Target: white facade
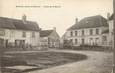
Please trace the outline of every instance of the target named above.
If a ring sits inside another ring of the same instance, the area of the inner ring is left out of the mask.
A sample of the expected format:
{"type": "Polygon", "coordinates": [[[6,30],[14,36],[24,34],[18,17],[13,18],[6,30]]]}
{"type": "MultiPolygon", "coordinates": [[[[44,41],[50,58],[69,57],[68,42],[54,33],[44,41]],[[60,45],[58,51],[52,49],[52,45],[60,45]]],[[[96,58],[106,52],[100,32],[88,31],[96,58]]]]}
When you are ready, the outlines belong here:
{"type": "Polygon", "coordinates": [[[16,40],[19,46],[20,44],[21,46],[21,43],[25,45],[38,46],[39,44],[39,32],[35,31],[30,31],[22,30],[8,29],[0,29],[0,39],[1,39],[0,43],[2,44],[3,42],[4,46],[8,45],[12,46],[10,45],[15,46],[16,46],[16,40]],[[33,34],[33,38],[32,36],[33,34]],[[2,40],[3,40],[3,41],[2,42],[2,40]]]}
{"type": "MultiPolygon", "coordinates": [[[[67,40],[73,41],[72,42],[74,46],[87,45],[102,45],[103,43],[102,39],[103,40],[102,36],[103,38],[102,31],[108,28],[106,27],[97,27],[95,28],[85,28],[73,30],[68,30],[66,36],[67,36],[67,40]]],[[[106,37],[107,39],[107,36],[106,37]]]]}

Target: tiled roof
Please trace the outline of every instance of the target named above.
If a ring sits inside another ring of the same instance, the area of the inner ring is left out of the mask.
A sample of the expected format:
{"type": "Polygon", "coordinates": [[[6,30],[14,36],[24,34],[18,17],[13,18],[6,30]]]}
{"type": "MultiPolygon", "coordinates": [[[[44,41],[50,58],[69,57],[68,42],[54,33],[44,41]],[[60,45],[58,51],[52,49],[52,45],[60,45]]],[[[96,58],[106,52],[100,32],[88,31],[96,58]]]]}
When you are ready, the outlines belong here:
{"type": "Polygon", "coordinates": [[[81,20],[77,23],[73,25],[73,26],[68,29],[69,30],[81,29],[86,28],[92,28],[104,26],[108,26],[107,20],[103,17],[99,15],[94,16],[88,17],[87,17],[81,20]]]}
{"type": "Polygon", "coordinates": [[[41,30],[40,33],[40,37],[46,37],[50,35],[53,31],[54,30],[41,30]]]}
{"type": "Polygon", "coordinates": [[[32,21],[26,21],[25,23],[21,20],[9,18],[4,17],[0,17],[0,28],[11,29],[25,30],[38,31],[39,29],[39,27],[37,23],[32,21]]]}

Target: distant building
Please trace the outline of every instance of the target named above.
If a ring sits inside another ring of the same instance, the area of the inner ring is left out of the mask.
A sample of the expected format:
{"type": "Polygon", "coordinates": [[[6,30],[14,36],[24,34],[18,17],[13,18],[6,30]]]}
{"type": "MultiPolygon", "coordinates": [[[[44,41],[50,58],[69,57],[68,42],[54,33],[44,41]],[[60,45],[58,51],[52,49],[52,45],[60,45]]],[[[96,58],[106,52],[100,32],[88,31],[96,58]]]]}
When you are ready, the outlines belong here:
{"type": "Polygon", "coordinates": [[[108,32],[109,28],[107,21],[108,20],[103,17],[99,15],[95,15],[97,16],[86,17],[83,19],[79,21],[78,20],[77,18],[75,24],[68,29],[67,30],[66,34],[64,36],[66,35],[66,38],[65,39],[69,41],[73,46],[88,45],[96,45],[100,46],[109,45],[109,41],[108,43],[109,37],[108,39],[109,35],[109,34],[105,32],[108,32]]]}
{"type": "Polygon", "coordinates": [[[67,32],[65,32],[60,39],[60,42],[63,46],[64,41],[67,40],[67,32]]]}
{"type": "Polygon", "coordinates": [[[60,38],[57,32],[56,33],[56,28],[52,29],[54,30],[41,30],[40,33],[40,46],[43,48],[58,48],[60,45],[60,38]]]}
{"type": "Polygon", "coordinates": [[[32,21],[28,21],[26,20],[26,16],[25,14],[22,18],[22,20],[9,18],[4,17],[0,17],[0,46],[9,47],[9,46],[12,47],[10,46],[15,47],[21,47],[34,46],[38,46],[39,44],[39,40],[38,42],[39,38],[39,27],[37,23],[32,21]]]}

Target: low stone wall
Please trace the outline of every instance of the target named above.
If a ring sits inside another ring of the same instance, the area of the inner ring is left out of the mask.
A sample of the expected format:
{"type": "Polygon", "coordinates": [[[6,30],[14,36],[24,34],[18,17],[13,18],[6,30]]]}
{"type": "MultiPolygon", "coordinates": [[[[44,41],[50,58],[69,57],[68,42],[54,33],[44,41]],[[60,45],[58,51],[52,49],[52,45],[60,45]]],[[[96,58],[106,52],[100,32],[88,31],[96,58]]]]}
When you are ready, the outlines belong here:
{"type": "Polygon", "coordinates": [[[64,49],[77,50],[83,50],[96,51],[112,51],[114,49],[112,47],[106,46],[91,46],[87,45],[84,45],[80,46],[72,46],[60,48],[60,49],[64,49]]]}

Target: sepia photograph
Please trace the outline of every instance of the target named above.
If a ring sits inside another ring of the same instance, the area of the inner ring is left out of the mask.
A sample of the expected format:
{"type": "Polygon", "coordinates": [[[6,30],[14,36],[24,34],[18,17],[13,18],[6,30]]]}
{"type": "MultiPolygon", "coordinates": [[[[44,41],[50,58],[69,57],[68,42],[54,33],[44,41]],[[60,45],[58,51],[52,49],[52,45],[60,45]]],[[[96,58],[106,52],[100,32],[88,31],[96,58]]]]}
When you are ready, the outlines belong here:
{"type": "Polygon", "coordinates": [[[114,30],[115,22],[115,14],[114,16],[115,8],[114,10],[115,5],[115,1],[113,0],[0,0],[0,73],[115,73],[115,42],[114,44],[115,36],[115,28],[114,30]]]}

